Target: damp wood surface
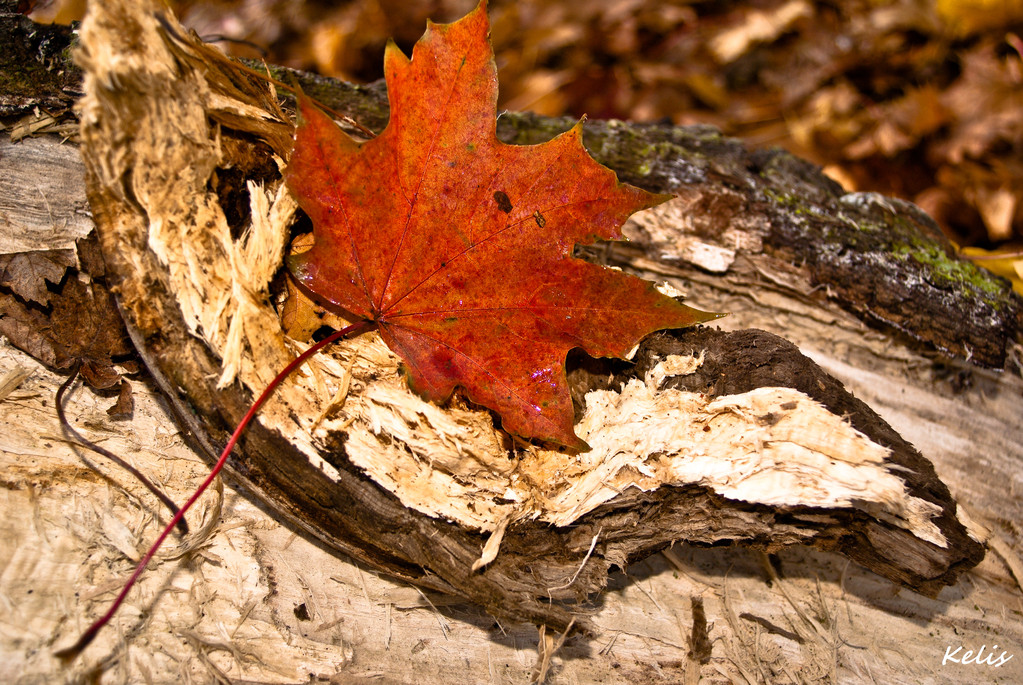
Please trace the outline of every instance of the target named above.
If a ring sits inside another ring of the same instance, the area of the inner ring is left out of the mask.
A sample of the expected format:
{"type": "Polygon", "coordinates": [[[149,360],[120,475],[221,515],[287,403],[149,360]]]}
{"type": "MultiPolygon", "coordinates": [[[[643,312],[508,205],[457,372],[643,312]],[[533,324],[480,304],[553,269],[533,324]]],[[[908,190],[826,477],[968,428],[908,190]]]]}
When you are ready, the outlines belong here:
{"type": "MultiPolygon", "coordinates": [[[[1021,643],[1019,591],[1011,572],[1019,545],[1020,382],[1012,373],[997,375],[929,354],[925,348],[868,327],[788,257],[751,248],[765,237],[752,209],[746,231],[722,237],[706,226],[694,231],[670,211],[640,216],[629,228],[636,242],[589,256],[669,282],[702,307],[733,313],[720,324],[726,332],[759,327],[790,340],[884,418],[931,462],[977,532],[988,528],[996,552],[929,600],[826,551],[777,545],[771,558],[755,550],[679,546],[611,573],[608,590],[587,604],[593,637],[572,637],[555,656],[552,682],[674,682],[700,674],[708,680],[954,682],[975,676],[1019,680],[1019,658],[1001,667],[940,665],[947,647],[1017,649],[1021,643]],[[708,622],[709,651],[689,645],[701,605],[708,622]]],[[[230,488],[205,502],[207,530],[195,537],[189,557],[164,561],[118,624],[121,631],[90,660],[63,673],[70,678],[101,667],[110,680],[131,681],[148,672],[159,682],[181,679],[184,667],[197,679],[306,682],[310,676],[379,682],[450,681],[523,682],[537,659],[537,633],[527,624],[496,621],[474,605],[417,589],[393,575],[445,590],[445,583],[421,577],[394,559],[391,579],[310,543],[251,503],[251,484],[242,498],[230,488]]],[[[99,607],[130,569],[130,560],[153,534],[153,511],[144,494],[125,500],[120,488],[96,477],[62,441],[52,413],[52,391],[60,379],[16,351],[4,348],[4,371],[24,368],[33,372],[4,401],[5,512],[12,543],[5,555],[4,593],[20,613],[5,629],[4,646],[15,656],[11,673],[49,683],[59,670],[50,650],[83,622],[81,606],[99,607]]],[[[137,383],[136,417],[129,423],[108,420],[102,400],[80,389],[70,412],[77,424],[155,473],[177,501],[203,474],[202,458],[185,445],[167,398],[147,383],[137,383]]],[[[56,136],[45,136],[8,153],[4,162],[31,166],[20,151],[53,148],[46,174],[73,208],[83,172],[56,136]]],[[[723,394],[746,391],[757,372],[718,356],[714,373],[692,381],[723,394]]],[[[571,536],[576,557],[615,559],[605,532],[600,527],[571,536]]],[[[555,566],[550,588],[589,582],[590,563],[555,566]]],[[[729,193],[703,183],[677,202],[691,211],[729,193]]],[[[185,395],[196,407],[226,399],[225,417],[237,412],[243,399],[211,391],[209,396],[185,395]]],[[[8,213],[11,235],[32,223],[8,213]]],[[[644,547],[624,539],[618,546],[636,552],[644,547]]],[[[760,520],[768,537],[781,531],[760,520]]],[[[28,206],[39,212],[37,187],[28,206]]],[[[135,487],[111,473],[129,491],[135,487]]]]}

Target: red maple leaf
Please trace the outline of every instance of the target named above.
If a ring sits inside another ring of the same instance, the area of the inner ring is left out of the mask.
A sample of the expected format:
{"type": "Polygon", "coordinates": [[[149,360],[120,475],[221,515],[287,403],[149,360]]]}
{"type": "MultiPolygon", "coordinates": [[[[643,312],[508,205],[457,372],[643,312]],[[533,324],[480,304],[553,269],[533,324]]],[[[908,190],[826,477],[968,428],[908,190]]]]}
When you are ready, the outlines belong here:
{"type": "Polygon", "coordinates": [[[167,536],[222,469],[242,433],[277,386],[307,358],[332,341],[376,326],[387,345],[404,360],[411,386],[429,400],[444,401],[459,386],[471,400],[499,412],[508,431],[581,449],[588,446],[574,434],[572,405],[564,367],[567,351],[578,346],[592,355],[622,357],[642,338],[654,330],[687,326],[717,316],[689,308],[660,293],[647,281],[571,257],[574,245],[621,237],[620,226],[630,214],[669,199],[618,182],[614,173],[591,159],[581,144],[582,125],[540,146],[511,146],[496,139],[497,79],[484,0],[476,10],[452,25],[430,25],[408,60],[393,43],[386,48],[385,69],[391,108],[390,122],[380,136],[361,144],[351,139],[305,97],[298,97],[302,118],[286,176],[287,184],[314,224],[314,247],[287,260],[294,277],[314,293],[363,320],[311,346],[283,369],[255,400],[231,436],[209,476],[163,529],[105,614],[85,631],[74,645],[56,652],[62,659],[77,656],[108,623],[167,536]]]}
{"type": "Polygon", "coordinates": [[[375,323],[386,344],[402,358],[411,387],[426,399],[443,402],[459,386],[471,400],[498,412],[508,431],[583,449],[587,446],[573,432],[573,414],[564,365],[568,350],[579,347],[592,356],[622,357],[642,338],[655,330],[685,326],[714,317],[676,302],[639,278],[571,257],[574,245],[621,237],[620,228],[629,215],[668,199],[619,182],[613,172],[594,161],[582,147],[582,124],[546,143],[533,146],[506,145],[496,138],[497,75],[483,1],[473,12],[451,25],[430,24],[409,59],[392,43],[386,47],[385,72],[390,102],[390,121],[380,136],[363,143],[352,140],[307,98],[299,98],[301,119],[285,180],[314,225],[315,247],[288,260],[292,274],[313,293],[352,314],[375,323]]]}

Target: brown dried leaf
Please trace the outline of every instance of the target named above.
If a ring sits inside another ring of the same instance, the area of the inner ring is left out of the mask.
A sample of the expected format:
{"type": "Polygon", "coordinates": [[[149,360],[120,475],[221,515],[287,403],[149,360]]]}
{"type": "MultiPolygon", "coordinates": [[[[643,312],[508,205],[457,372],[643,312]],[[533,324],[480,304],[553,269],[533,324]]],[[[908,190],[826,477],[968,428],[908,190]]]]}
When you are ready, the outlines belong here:
{"type": "Polygon", "coordinates": [[[25,300],[45,305],[50,303],[51,294],[45,282],[55,285],[60,283],[67,269],[78,266],[73,249],[60,249],[0,255],[0,286],[10,288],[12,292],[25,300]]]}
{"type": "Polygon", "coordinates": [[[132,386],[128,380],[122,378],[120,381],[120,387],[118,397],[116,403],[107,410],[108,415],[114,418],[127,418],[132,415],[134,408],[134,403],[132,386]]]}
{"type": "Polygon", "coordinates": [[[736,25],[730,26],[710,40],[710,48],[719,62],[726,64],[734,61],[746,53],[755,45],[773,41],[790,29],[796,21],[810,16],[813,12],[811,5],[803,0],[791,0],[778,7],[774,7],[767,11],[753,10],[743,13],[743,19],[736,25]]]}
{"type": "MultiPolygon", "coordinates": [[[[66,279],[61,289],[49,293],[50,308],[22,300],[13,294],[0,293],[0,333],[8,337],[12,344],[50,366],[63,369],[68,368],[76,361],[82,362],[82,374],[90,385],[99,389],[110,388],[120,380],[120,375],[113,367],[111,358],[130,354],[133,350],[119,314],[109,292],[98,283],[85,281],[85,275],[75,274],[66,279]]],[[[27,282],[22,284],[25,289],[29,287],[27,282]]]]}
{"type": "Polygon", "coordinates": [[[81,360],[85,366],[93,367],[87,372],[83,366],[83,375],[98,387],[110,387],[116,380],[110,382],[111,375],[102,369],[110,366],[111,357],[129,354],[132,350],[121,320],[109,292],[92,283],[85,283],[79,278],[72,278],[67,280],[59,296],[54,298],[49,328],[56,344],[64,351],[64,361],[57,366],[66,366],[76,359],[81,360]]]}
{"type": "Polygon", "coordinates": [[[974,49],[963,57],[963,74],[956,84],[945,92],[942,101],[958,123],[953,127],[951,139],[940,150],[953,165],[967,158],[980,159],[999,143],[1016,143],[1023,138],[1023,79],[1020,74],[1023,69],[1023,59],[1018,53],[999,58],[996,53],[998,46],[992,42],[974,49]]]}
{"type": "Polygon", "coordinates": [[[6,337],[15,346],[49,366],[57,366],[58,355],[52,338],[45,329],[49,322],[48,318],[43,311],[28,306],[11,293],[0,293],[0,334],[6,337]]]}

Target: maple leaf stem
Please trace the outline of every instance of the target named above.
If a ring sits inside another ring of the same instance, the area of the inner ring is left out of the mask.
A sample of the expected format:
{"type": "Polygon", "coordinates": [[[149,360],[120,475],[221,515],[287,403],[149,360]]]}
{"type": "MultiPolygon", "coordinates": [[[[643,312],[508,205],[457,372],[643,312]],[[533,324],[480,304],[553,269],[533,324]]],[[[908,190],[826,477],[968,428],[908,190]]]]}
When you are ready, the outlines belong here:
{"type": "Polygon", "coordinates": [[[291,373],[312,356],[327,346],[341,339],[366,332],[376,326],[375,322],[364,320],[337,331],[313,345],[299,355],[274,377],[254,402],[235,429],[208,476],[168,523],[140,561],[134,571],[104,615],[93,623],[72,646],[55,652],[56,657],[66,660],[72,660],[89,645],[101,629],[112,619],[132,588],[164,541],[190,508],[213,482],[225,465],[234,447],[263,404],[267,401],[274,391],[291,373]]]}

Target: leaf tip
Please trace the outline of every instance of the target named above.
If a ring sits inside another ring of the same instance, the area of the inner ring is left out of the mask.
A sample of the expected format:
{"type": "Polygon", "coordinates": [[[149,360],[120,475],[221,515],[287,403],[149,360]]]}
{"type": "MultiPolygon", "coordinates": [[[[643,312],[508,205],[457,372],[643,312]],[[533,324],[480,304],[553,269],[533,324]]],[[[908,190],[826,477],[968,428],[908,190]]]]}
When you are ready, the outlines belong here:
{"type": "Polygon", "coordinates": [[[307,287],[311,286],[315,279],[314,269],[316,265],[314,260],[310,259],[310,254],[307,252],[296,254],[290,254],[285,257],[285,264],[288,271],[297,282],[307,287]]]}
{"type": "Polygon", "coordinates": [[[475,8],[466,15],[461,21],[472,20],[479,20],[482,14],[482,19],[485,23],[489,24],[487,0],[480,0],[475,8]]]}
{"type": "Polygon", "coordinates": [[[385,47],[384,64],[385,80],[387,80],[389,88],[392,87],[389,79],[399,71],[407,68],[410,60],[392,38],[388,40],[385,47]]]}
{"type": "Polygon", "coordinates": [[[678,195],[673,193],[648,193],[650,200],[650,204],[646,206],[648,208],[656,206],[678,197],[678,195]]]}
{"type": "Polygon", "coordinates": [[[580,438],[572,432],[572,440],[564,442],[555,441],[556,443],[579,453],[588,452],[593,448],[584,440],[580,438]]]}
{"type": "Polygon", "coordinates": [[[731,312],[711,312],[690,308],[694,312],[695,316],[694,324],[705,324],[729,316],[731,312]]]}

